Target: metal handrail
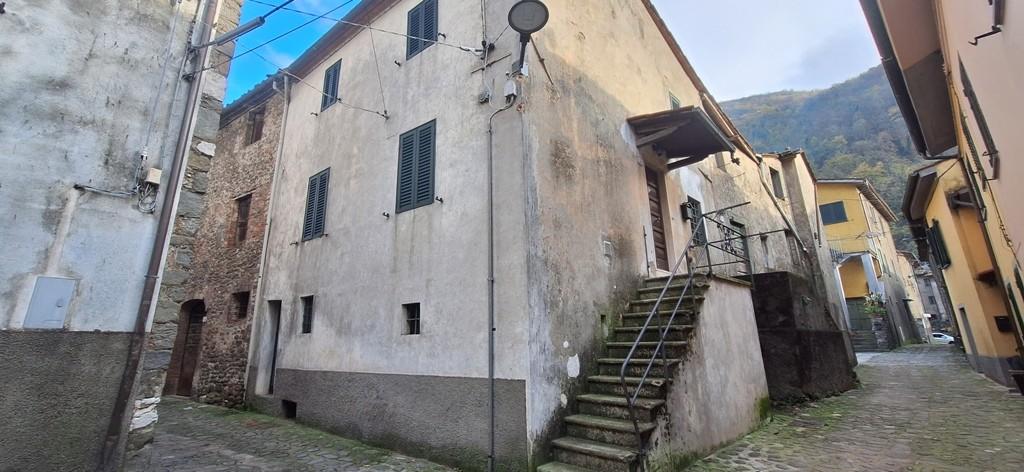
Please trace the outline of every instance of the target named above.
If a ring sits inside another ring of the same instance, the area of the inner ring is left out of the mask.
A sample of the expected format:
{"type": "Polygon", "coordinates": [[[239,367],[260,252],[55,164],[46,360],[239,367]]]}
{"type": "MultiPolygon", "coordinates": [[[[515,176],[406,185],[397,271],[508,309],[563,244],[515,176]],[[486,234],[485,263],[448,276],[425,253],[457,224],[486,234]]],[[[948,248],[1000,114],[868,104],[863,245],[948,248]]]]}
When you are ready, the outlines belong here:
{"type": "MultiPolygon", "coordinates": [[[[636,411],[636,402],[643,387],[660,353],[663,365],[667,374],[668,369],[667,354],[664,344],[669,331],[682,303],[693,285],[697,272],[694,267],[689,267],[687,280],[669,316],[667,323],[662,323],[662,318],[659,309],[683,262],[692,249],[699,247],[709,248],[706,222],[710,217],[738,207],[745,206],[751,202],[730,206],[701,215],[684,249],[677,260],[661,292],[639,332],[620,369],[620,381],[637,438],[641,459],[646,453],[646,447],[644,443],[636,411]],[[633,358],[650,326],[656,316],[658,321],[658,342],[638,383],[633,394],[630,394],[626,380],[626,373],[633,358]],[[705,236],[703,242],[696,238],[702,231],[705,236]]],[[[708,259],[710,267],[710,253],[708,259]]]]}

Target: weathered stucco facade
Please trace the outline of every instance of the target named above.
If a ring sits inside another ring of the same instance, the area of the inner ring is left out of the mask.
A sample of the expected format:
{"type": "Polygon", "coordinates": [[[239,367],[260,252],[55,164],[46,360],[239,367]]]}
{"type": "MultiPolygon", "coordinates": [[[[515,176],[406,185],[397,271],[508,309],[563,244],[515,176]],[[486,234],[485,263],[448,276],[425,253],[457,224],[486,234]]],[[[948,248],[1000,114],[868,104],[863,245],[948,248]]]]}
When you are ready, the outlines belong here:
{"type": "MultiPolygon", "coordinates": [[[[493,149],[495,290],[496,461],[503,470],[531,469],[548,461],[550,440],[564,434],[562,419],[573,411],[609,335],[641,278],[667,273],[655,247],[650,188],[655,178],[667,256],[674,263],[691,237],[687,200],[698,200],[705,211],[739,205],[721,218],[746,233],[748,264],[734,264],[716,269],[723,276],[790,271],[812,281],[821,296],[816,315],[832,328],[842,367],[847,369],[837,286],[820,233],[811,170],[789,157],[757,155],[722,114],[648,1],[618,0],[598,9],[583,1],[552,3],[550,24],[535,36],[536,52],[528,54],[529,76],[510,79],[519,39],[505,34],[485,59],[450,45],[475,43],[483,25],[463,19],[484,16],[488,41],[504,27],[512,0],[487,2],[439,1],[437,23],[445,41],[409,56],[406,41],[339,24],[286,71],[281,154],[274,174],[263,277],[256,301],[247,386],[251,405],[361,439],[473,469],[486,465],[488,428],[488,154],[493,149]],[[650,145],[639,145],[627,119],[669,109],[673,101],[702,110],[737,152],[722,152],[673,171],[650,145]],[[405,132],[433,124],[432,199],[406,211],[396,201],[400,143],[405,132]],[[304,231],[319,178],[326,181],[321,233],[304,231]],[[367,409],[405,413],[370,419],[357,414],[367,409]],[[416,304],[416,332],[409,332],[409,304],[416,304]],[[334,79],[340,104],[324,98],[334,79]],[[493,147],[488,143],[488,120],[493,119],[493,147]],[[510,89],[516,98],[510,106],[503,96],[510,89]]],[[[686,379],[672,394],[670,420],[660,432],[652,462],[702,452],[745,433],[761,420],[768,395],[749,285],[734,281],[714,283],[705,312],[714,320],[697,325],[695,350],[680,374],[686,379]]],[[[385,0],[360,4],[349,21],[402,32],[419,1],[385,0]]]]}
{"type": "Polygon", "coordinates": [[[5,467],[15,470],[111,470],[120,464],[128,429],[149,417],[132,417],[132,386],[138,375],[160,359],[138,362],[155,304],[146,294],[161,272],[155,265],[168,242],[160,219],[177,208],[180,180],[171,174],[184,143],[191,143],[191,110],[185,110],[189,95],[204,88],[212,97],[223,91],[223,75],[219,81],[209,75],[181,77],[181,72],[192,72],[197,55],[185,57],[190,40],[197,44],[214,31],[195,20],[202,16],[207,25],[232,12],[230,8],[216,9],[218,2],[190,1],[175,2],[97,2],[79,5],[66,2],[9,3],[0,21],[6,34],[0,56],[10,74],[1,95],[5,126],[0,132],[3,171],[0,175],[0,213],[5,219],[0,234],[8,249],[0,255],[0,323],[4,347],[1,427],[5,467]],[[42,394],[60,384],[60,394],[42,394]],[[63,445],[55,453],[49,440],[63,445]]]}

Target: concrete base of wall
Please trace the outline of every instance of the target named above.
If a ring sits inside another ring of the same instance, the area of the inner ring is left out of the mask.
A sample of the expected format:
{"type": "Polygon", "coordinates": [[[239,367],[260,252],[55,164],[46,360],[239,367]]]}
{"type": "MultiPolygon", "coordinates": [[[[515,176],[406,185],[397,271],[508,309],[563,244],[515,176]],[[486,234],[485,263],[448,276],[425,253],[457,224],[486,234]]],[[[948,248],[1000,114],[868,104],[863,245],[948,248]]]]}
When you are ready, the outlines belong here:
{"type": "Polygon", "coordinates": [[[57,331],[0,331],[0,457],[0,471],[93,471],[97,469],[123,370],[131,337],[129,333],[72,332],[57,331]]]}
{"type": "MultiPolygon", "coordinates": [[[[268,413],[282,415],[281,400],[296,402],[296,419],[303,423],[371,444],[458,467],[465,471],[486,470],[489,442],[489,379],[293,370],[277,369],[274,396],[250,396],[250,405],[268,413]]],[[[496,385],[496,416],[497,470],[512,471],[527,470],[528,451],[527,442],[525,380],[497,380],[496,385]]]]}

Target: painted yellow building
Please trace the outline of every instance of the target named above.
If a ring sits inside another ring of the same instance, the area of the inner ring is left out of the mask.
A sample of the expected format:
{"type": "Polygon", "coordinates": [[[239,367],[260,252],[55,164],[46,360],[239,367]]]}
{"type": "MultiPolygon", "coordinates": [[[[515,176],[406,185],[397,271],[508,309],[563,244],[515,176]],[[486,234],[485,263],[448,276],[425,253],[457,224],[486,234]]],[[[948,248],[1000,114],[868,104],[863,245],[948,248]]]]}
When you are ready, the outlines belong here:
{"type": "Polygon", "coordinates": [[[891,225],[898,217],[868,180],[860,179],[818,180],[819,209],[827,238],[839,275],[847,306],[848,320],[855,349],[861,351],[888,349],[904,343],[921,341],[921,335],[915,326],[907,300],[906,283],[913,275],[912,269],[903,267],[892,236],[891,225]],[[888,317],[871,316],[866,307],[873,299],[884,303],[888,317]]]}
{"type": "Polygon", "coordinates": [[[1024,30],[1013,26],[1024,22],[1024,9],[1008,7],[1008,1],[968,2],[957,0],[860,0],[882,58],[882,62],[915,146],[923,158],[937,161],[911,174],[903,209],[917,238],[922,258],[929,258],[947,284],[950,302],[970,360],[975,369],[1006,385],[1013,384],[1012,376],[1019,376],[1018,385],[1024,386],[1024,336],[1024,322],[1019,309],[1024,289],[1021,272],[1020,246],[1024,236],[1024,213],[1017,209],[1024,196],[1020,180],[1024,175],[1024,137],[1019,130],[1019,112],[1024,103],[1024,89],[1019,84],[1024,62],[1019,46],[1024,40],[1024,30]]]}

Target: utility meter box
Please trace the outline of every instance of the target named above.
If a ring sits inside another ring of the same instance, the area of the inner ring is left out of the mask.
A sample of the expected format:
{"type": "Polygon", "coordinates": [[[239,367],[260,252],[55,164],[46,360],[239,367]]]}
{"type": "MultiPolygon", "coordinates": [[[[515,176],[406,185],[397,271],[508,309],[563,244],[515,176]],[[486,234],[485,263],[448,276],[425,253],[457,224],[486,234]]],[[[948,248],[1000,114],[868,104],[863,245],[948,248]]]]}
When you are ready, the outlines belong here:
{"type": "Polygon", "coordinates": [[[162,170],[157,168],[149,168],[145,178],[145,182],[159,187],[162,175],[162,170]]]}

